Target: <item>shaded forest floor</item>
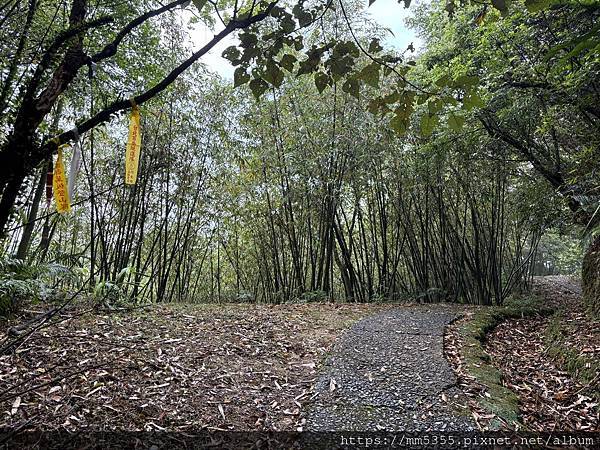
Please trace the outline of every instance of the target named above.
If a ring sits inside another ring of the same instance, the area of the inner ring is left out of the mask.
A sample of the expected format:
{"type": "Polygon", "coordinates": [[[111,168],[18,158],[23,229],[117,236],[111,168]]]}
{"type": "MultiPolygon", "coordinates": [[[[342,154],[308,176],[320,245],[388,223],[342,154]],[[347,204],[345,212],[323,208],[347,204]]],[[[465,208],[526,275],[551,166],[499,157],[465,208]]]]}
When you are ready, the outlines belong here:
{"type": "Polygon", "coordinates": [[[505,308],[476,309],[466,312],[465,317],[446,329],[445,352],[458,376],[460,385],[468,400],[468,406],[479,427],[483,429],[526,429],[534,431],[598,431],[600,424],[600,374],[600,322],[590,318],[583,308],[579,281],[560,275],[534,278],[533,297],[520,299],[505,308]]]}
{"type": "MultiPolygon", "coordinates": [[[[428,366],[443,367],[431,358],[442,357],[441,336],[438,348],[429,344],[417,345],[409,342],[420,337],[400,330],[413,322],[395,317],[418,317],[422,308],[403,305],[308,304],[304,305],[160,305],[135,311],[103,314],[73,310],[56,316],[52,324],[27,337],[14,351],[0,356],[0,428],[31,430],[140,430],[144,431],[229,430],[306,430],[308,407],[328,396],[371,391],[352,388],[354,375],[344,385],[349,392],[330,382],[317,399],[319,377],[327,355],[332,353],[334,342],[365,366],[365,380],[384,383],[390,393],[405,375],[418,373],[415,368],[394,375],[385,371],[374,373],[369,367],[386,365],[394,353],[398,367],[406,365],[411,356],[401,352],[428,350],[429,358],[425,365],[423,353],[413,359],[424,364],[420,378],[427,379],[428,366]],[[382,344],[371,335],[387,322],[396,342],[404,338],[408,342],[399,353],[397,344],[382,344]],[[361,346],[374,350],[372,355],[365,354],[361,346]],[[351,328],[352,323],[369,318],[351,328]]],[[[600,360],[600,324],[589,320],[581,308],[579,285],[565,277],[546,277],[536,281],[535,292],[558,312],[551,316],[518,317],[501,322],[484,341],[482,349],[489,354],[502,385],[517,394],[519,419],[525,427],[536,430],[598,430],[598,364],[600,360]]],[[[482,428],[500,417],[483,409],[476,398],[493,401],[495,393],[472,387],[476,384],[457,368],[460,403],[443,390],[437,403],[455,403],[482,428]]],[[[491,309],[433,304],[419,333],[424,333],[437,313],[453,317],[461,311],[468,318],[491,309]]],[[[445,354],[456,367],[459,351],[455,325],[451,325],[444,341],[445,354]]],[[[0,347],[7,342],[9,328],[40,312],[31,310],[0,327],[0,347]]],[[[338,378],[357,369],[342,358],[338,378]]],[[[396,398],[391,395],[380,400],[383,406],[396,398]]],[[[433,385],[449,377],[433,376],[433,385]]],[[[432,332],[419,338],[430,341],[432,332]]]]}
{"type": "Polygon", "coordinates": [[[222,305],[159,306],[135,313],[63,315],[58,323],[36,332],[11,354],[0,356],[0,427],[54,430],[88,427],[97,430],[181,430],[205,428],[215,430],[297,430],[303,427],[303,407],[311,398],[318,367],[336,338],[355,321],[391,306],[311,304],[272,306],[222,305]]]}
{"type": "Polygon", "coordinates": [[[503,375],[504,384],[518,394],[523,424],[529,429],[544,431],[558,430],[600,431],[600,372],[600,322],[592,320],[583,309],[579,282],[564,276],[539,277],[534,282],[534,293],[542,298],[545,303],[558,311],[551,317],[538,316],[529,318],[513,319],[501,323],[488,337],[486,351],[492,356],[492,363],[498,367],[503,375]]]}

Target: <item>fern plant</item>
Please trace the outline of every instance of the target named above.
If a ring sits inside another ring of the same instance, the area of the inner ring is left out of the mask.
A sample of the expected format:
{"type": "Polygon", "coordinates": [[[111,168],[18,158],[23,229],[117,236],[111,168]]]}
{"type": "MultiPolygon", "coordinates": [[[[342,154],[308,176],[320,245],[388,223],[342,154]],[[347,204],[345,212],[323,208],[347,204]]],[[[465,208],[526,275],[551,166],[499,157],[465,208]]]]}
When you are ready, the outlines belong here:
{"type": "Polygon", "coordinates": [[[36,302],[50,299],[56,295],[56,286],[63,281],[73,281],[77,279],[77,275],[67,267],[57,264],[30,264],[22,260],[6,258],[0,261],[0,316],[5,316],[19,308],[25,302],[36,302]]]}

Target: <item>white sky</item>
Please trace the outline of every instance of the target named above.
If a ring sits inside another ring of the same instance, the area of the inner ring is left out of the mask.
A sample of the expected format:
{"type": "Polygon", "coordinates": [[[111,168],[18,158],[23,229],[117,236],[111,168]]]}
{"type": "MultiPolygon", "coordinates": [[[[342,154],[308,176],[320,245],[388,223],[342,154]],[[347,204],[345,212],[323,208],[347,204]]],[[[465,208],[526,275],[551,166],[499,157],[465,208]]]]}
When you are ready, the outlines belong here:
{"type": "MultiPolygon", "coordinates": [[[[399,4],[397,0],[376,0],[374,4],[367,8],[368,13],[381,25],[391,30],[392,34],[388,34],[385,42],[388,46],[393,47],[400,51],[404,51],[412,41],[416,49],[420,47],[420,42],[413,31],[407,28],[404,24],[404,19],[410,14],[410,10],[414,7],[417,1],[413,0],[410,8],[405,9],[403,3],[399,4]]],[[[222,77],[230,79],[233,77],[233,68],[230,63],[221,56],[222,52],[228,47],[237,43],[236,37],[228,37],[215,46],[210,52],[202,57],[201,62],[205,64],[209,70],[220,74],[222,77]]],[[[195,48],[198,48],[211,39],[214,33],[204,25],[198,24],[192,34],[195,48]]],[[[364,0],[366,4],[369,0],[364,0]]],[[[217,25],[217,30],[221,29],[217,25]]]]}

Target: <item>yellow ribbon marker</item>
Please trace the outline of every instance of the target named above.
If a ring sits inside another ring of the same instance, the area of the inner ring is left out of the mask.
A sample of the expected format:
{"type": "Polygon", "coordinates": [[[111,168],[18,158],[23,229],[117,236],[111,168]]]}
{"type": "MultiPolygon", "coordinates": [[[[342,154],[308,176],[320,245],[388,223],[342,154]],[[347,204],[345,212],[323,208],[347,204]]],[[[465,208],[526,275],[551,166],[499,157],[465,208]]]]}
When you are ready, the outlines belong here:
{"type": "Polygon", "coordinates": [[[65,173],[65,169],[63,161],[63,148],[69,145],[66,144],[59,147],[57,159],[54,169],[53,176],[53,188],[57,211],[60,214],[70,211],[70,202],[67,179],[65,173]]]}
{"type": "Polygon", "coordinates": [[[138,169],[140,154],[141,142],[140,112],[137,105],[133,104],[133,106],[130,117],[129,130],[129,134],[126,152],[125,171],[125,183],[131,185],[136,184],[138,169]]]}

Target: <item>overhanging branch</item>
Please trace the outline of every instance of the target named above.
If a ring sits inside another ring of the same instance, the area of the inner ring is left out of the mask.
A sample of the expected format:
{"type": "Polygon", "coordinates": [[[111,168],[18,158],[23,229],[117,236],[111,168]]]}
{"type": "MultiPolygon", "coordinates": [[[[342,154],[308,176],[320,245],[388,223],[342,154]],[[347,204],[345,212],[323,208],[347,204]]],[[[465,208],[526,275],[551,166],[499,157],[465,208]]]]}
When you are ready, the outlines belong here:
{"type": "Polygon", "coordinates": [[[162,7],[147,12],[128,23],[117,35],[113,41],[106,45],[105,45],[103,49],[89,58],[93,62],[97,62],[115,55],[118,47],[122,40],[134,29],[149,19],[157,16],[187,2],[189,0],[177,0],[162,7]]]}
{"type": "MultiPolygon", "coordinates": [[[[264,11],[246,19],[240,20],[230,21],[224,29],[212,38],[213,39],[174,69],[161,81],[140,95],[133,97],[135,103],[140,105],[155,97],[169,86],[187,69],[209,51],[218,43],[227,36],[238,29],[243,29],[264,19],[269,15],[273,7],[277,4],[277,0],[268,5],[264,11]]],[[[77,125],[77,133],[82,134],[101,124],[110,120],[112,115],[121,111],[127,110],[131,107],[131,103],[128,99],[114,102],[110,105],[92,117],[77,125]]],[[[75,134],[74,130],[70,130],[59,135],[46,143],[39,149],[42,156],[50,154],[60,145],[75,139],[75,134]]]]}

